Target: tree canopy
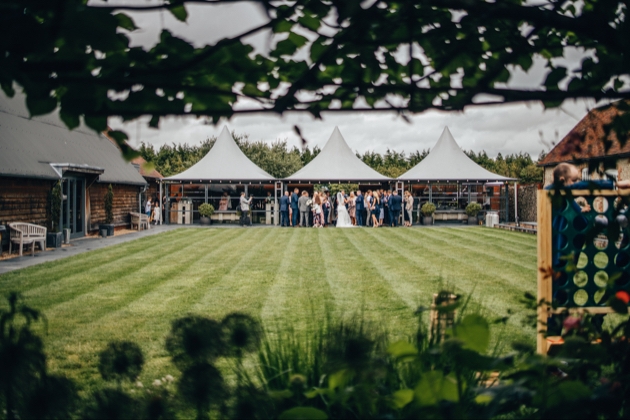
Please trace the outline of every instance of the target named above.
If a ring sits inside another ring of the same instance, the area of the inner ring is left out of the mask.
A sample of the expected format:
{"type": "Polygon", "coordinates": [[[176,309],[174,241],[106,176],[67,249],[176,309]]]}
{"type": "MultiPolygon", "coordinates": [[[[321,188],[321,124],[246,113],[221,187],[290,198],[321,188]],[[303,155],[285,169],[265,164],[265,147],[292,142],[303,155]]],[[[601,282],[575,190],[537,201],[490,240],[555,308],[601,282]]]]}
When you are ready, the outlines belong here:
{"type": "MultiPolygon", "coordinates": [[[[61,118],[70,129],[78,126],[81,119],[90,127],[101,132],[107,128],[107,117],[119,116],[126,121],[150,114],[150,125],[157,128],[161,117],[169,115],[193,115],[216,120],[240,114],[306,112],[320,118],[322,112],[393,111],[404,115],[432,109],[459,110],[472,105],[502,104],[530,100],[542,101],[546,107],[556,107],[569,98],[630,98],[628,79],[630,44],[627,0],[552,0],[534,4],[525,0],[419,0],[415,1],[355,0],[252,0],[266,10],[266,22],[234,36],[198,47],[164,29],[156,45],[149,49],[129,46],[129,33],[139,29],[126,11],[168,10],[179,21],[187,21],[187,4],[200,4],[209,7],[242,0],[166,0],[160,5],[132,2],[127,5],[79,0],[5,0],[0,3],[0,87],[11,97],[17,84],[25,93],[31,115],[48,114],[59,107],[61,118]],[[530,70],[535,60],[542,60],[547,72],[540,84],[526,89],[508,83],[515,69],[530,70]],[[262,55],[246,42],[248,37],[272,32],[271,49],[262,55]],[[570,68],[562,59],[570,48],[582,52],[582,60],[570,68]]],[[[127,136],[115,130],[111,135],[122,144],[127,136]]]]}

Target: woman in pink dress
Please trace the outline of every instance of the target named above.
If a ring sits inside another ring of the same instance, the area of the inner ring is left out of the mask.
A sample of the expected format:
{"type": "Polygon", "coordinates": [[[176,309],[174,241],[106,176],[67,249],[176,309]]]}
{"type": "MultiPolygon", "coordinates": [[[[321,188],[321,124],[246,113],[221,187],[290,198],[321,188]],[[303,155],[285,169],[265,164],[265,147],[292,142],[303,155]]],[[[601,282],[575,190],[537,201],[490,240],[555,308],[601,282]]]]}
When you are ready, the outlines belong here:
{"type": "Polygon", "coordinates": [[[347,206],[352,225],[356,225],[356,206],[355,201],[356,197],[354,193],[354,191],[351,191],[347,202],[347,206]]]}

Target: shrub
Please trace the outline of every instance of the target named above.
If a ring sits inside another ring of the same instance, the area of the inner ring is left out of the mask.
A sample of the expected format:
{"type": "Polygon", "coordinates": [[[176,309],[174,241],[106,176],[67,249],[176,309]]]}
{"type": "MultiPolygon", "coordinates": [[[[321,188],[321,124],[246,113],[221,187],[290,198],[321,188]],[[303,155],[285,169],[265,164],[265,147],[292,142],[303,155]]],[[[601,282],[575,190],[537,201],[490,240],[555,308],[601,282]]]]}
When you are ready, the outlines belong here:
{"type": "Polygon", "coordinates": [[[204,204],[199,205],[198,210],[200,215],[205,217],[209,217],[215,212],[215,208],[210,204],[206,203],[202,203],[204,204]]]}
{"type": "Polygon", "coordinates": [[[477,215],[482,209],[481,205],[477,202],[472,202],[467,205],[466,209],[465,209],[468,216],[473,217],[477,216],[477,215]]]}
{"type": "Polygon", "coordinates": [[[51,192],[50,199],[51,221],[51,228],[52,232],[59,232],[59,223],[61,211],[62,194],[61,181],[55,182],[55,184],[51,192]]]}
{"type": "Polygon", "coordinates": [[[113,221],[113,201],[114,197],[112,185],[110,184],[104,198],[105,218],[105,223],[110,225],[113,221]]]}
{"type": "Polygon", "coordinates": [[[432,216],[435,211],[436,211],[436,207],[433,203],[429,202],[426,202],[421,208],[421,213],[425,216],[432,216]]]}

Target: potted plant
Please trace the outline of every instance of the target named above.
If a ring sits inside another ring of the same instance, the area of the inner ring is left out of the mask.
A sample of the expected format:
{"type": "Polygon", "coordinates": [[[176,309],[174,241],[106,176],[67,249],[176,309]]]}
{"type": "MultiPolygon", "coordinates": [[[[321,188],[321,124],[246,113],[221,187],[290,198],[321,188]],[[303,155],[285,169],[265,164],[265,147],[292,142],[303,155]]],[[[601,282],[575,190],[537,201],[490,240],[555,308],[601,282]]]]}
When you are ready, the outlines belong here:
{"type": "Polygon", "coordinates": [[[425,225],[429,225],[433,224],[433,215],[436,210],[436,206],[432,203],[430,202],[426,202],[421,208],[421,212],[423,216],[422,223],[425,225]]]}
{"type": "Polygon", "coordinates": [[[478,223],[477,216],[478,214],[482,209],[481,205],[477,202],[472,202],[467,205],[467,206],[465,210],[468,216],[468,224],[471,225],[475,225],[478,223]]]}
{"type": "Polygon", "coordinates": [[[114,197],[112,185],[110,184],[104,198],[105,220],[105,224],[100,224],[99,229],[102,233],[104,230],[107,232],[107,236],[114,236],[114,224],[112,223],[114,218],[113,213],[113,201],[114,197]]]}
{"type": "Polygon", "coordinates": [[[62,194],[61,181],[58,181],[54,186],[49,195],[50,213],[50,229],[47,233],[46,244],[47,247],[60,248],[62,245],[63,236],[59,226],[61,211],[62,194]]]}
{"type": "Polygon", "coordinates": [[[211,215],[215,212],[215,208],[210,204],[206,203],[202,203],[204,204],[199,205],[198,210],[201,217],[200,218],[200,223],[203,225],[208,225],[212,223],[211,215]]]}

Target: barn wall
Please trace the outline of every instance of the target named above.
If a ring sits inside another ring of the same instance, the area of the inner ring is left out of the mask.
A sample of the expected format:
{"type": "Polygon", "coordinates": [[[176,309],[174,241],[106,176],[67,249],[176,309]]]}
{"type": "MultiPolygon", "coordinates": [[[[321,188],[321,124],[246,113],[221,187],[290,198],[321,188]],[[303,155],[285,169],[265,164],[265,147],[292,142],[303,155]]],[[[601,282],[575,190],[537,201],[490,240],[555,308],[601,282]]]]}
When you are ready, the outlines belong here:
{"type": "Polygon", "coordinates": [[[37,224],[43,226],[47,226],[48,210],[48,196],[53,187],[54,181],[33,179],[6,177],[0,177],[0,224],[4,224],[12,222],[25,222],[37,224]]]}
{"type": "MultiPolygon", "coordinates": [[[[129,213],[138,211],[139,207],[139,199],[140,187],[127,185],[113,184],[112,185],[114,195],[113,206],[114,219],[113,223],[118,225],[129,224],[130,220],[129,213]]],[[[88,196],[88,201],[86,204],[86,217],[89,231],[98,229],[98,225],[105,222],[104,198],[109,184],[103,184],[95,183],[89,187],[88,196]]]]}

